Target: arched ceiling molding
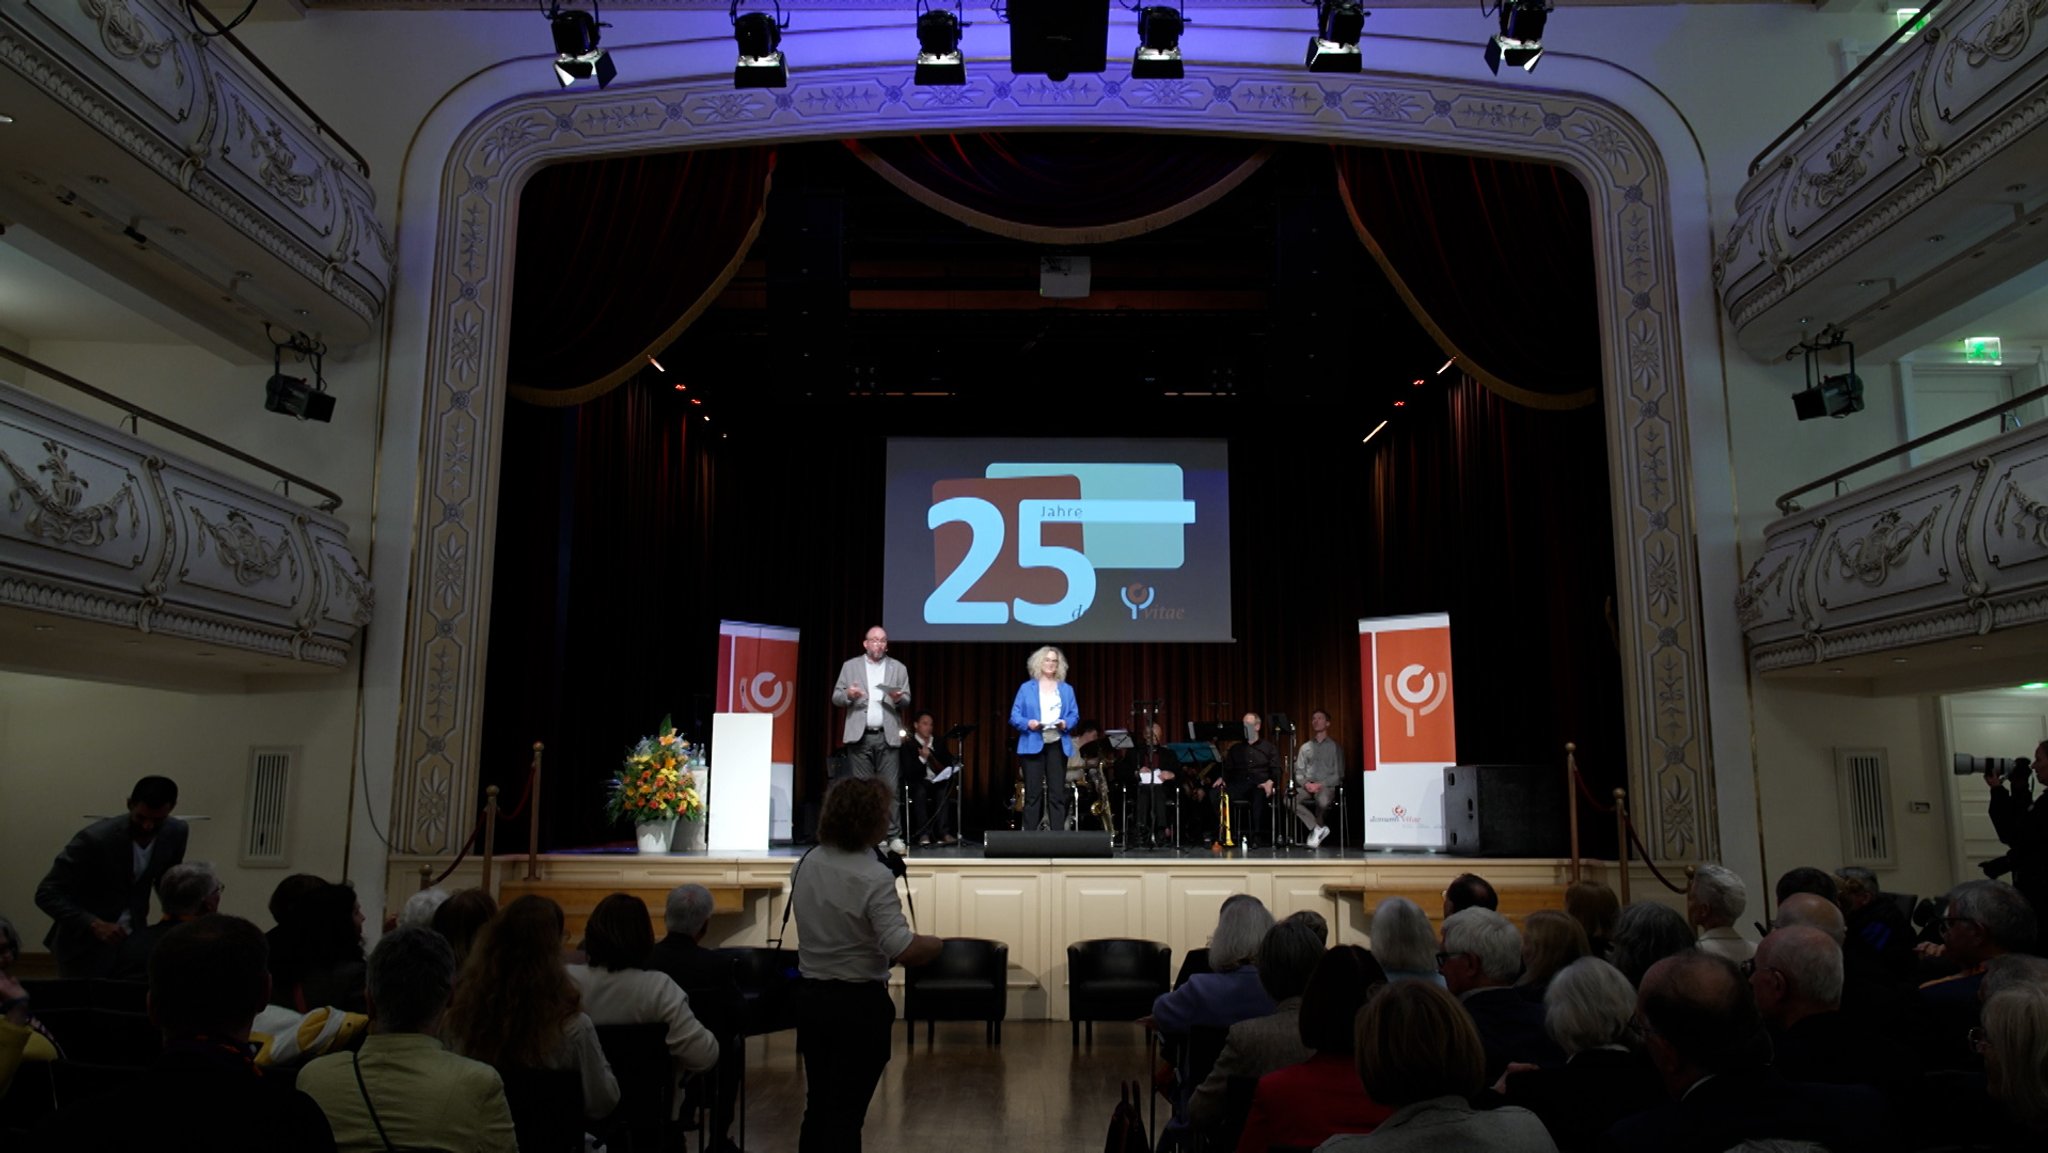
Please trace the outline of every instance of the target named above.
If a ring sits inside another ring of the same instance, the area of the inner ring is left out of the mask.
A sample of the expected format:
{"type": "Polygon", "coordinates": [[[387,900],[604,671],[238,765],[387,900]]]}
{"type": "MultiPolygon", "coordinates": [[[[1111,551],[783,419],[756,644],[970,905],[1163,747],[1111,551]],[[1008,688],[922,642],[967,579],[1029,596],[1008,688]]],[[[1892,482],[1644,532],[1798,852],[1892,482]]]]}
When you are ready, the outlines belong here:
{"type": "MultiPolygon", "coordinates": [[[[1617,103],[1591,94],[1546,90],[1483,76],[1309,75],[1296,66],[1191,64],[1183,81],[1135,81],[1119,72],[1053,81],[976,64],[963,88],[916,88],[902,63],[797,70],[787,90],[734,91],[727,73],[600,91],[549,92],[503,100],[456,131],[430,205],[414,202],[433,222],[430,280],[422,290],[424,336],[408,335],[393,356],[424,358],[417,489],[392,789],[392,849],[397,855],[452,853],[467,834],[475,785],[505,371],[504,356],[518,191],[540,165],[625,152],[893,133],[1043,129],[1191,132],[1428,148],[1533,159],[1565,166],[1586,183],[1593,208],[1622,651],[1634,814],[1654,852],[1669,860],[1721,857],[1711,756],[1692,475],[1669,172],[1652,136],[1617,103]]],[[[699,43],[666,59],[702,68],[728,48],[699,43]]]]}

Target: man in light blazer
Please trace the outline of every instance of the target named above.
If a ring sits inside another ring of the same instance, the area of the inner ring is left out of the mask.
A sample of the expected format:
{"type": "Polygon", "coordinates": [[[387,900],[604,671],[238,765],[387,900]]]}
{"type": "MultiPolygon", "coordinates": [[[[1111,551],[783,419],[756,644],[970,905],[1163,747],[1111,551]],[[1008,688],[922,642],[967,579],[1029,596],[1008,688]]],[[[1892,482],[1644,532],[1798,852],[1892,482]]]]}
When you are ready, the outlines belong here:
{"type": "Polygon", "coordinates": [[[54,921],[44,943],[53,954],[61,978],[103,977],[113,966],[127,935],[148,925],[150,894],[164,873],[184,860],[189,831],[186,823],[171,816],[178,799],[177,783],[163,776],[147,776],[135,783],[123,815],[99,819],[75,835],[55,860],[35,892],[36,905],[54,921]]]}
{"type": "Polygon", "coordinates": [[[842,737],[849,774],[856,778],[881,778],[892,796],[888,846],[893,852],[903,853],[900,794],[898,783],[898,752],[903,734],[901,715],[911,702],[908,672],[902,662],[887,656],[888,636],[880,625],[868,629],[863,642],[864,653],[844,663],[833,690],[832,703],[845,709],[842,737]]]}

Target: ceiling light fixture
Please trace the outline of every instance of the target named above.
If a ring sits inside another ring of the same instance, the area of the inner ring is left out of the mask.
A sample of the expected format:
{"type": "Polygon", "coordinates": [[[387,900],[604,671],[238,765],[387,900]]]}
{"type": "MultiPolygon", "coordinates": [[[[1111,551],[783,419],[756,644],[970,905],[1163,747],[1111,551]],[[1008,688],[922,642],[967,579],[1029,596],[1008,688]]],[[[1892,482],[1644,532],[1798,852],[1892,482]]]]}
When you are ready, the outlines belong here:
{"type": "Polygon", "coordinates": [[[324,422],[331,421],[336,399],[327,393],[321,366],[327,347],[315,338],[302,332],[293,332],[283,342],[271,335],[274,351],[273,374],[266,383],[264,406],[266,410],[305,420],[324,422]],[[285,351],[293,352],[297,360],[312,365],[312,383],[303,378],[284,375],[282,369],[282,356],[285,351]]]}
{"type": "Polygon", "coordinates": [[[738,49],[738,56],[734,76],[734,86],[739,89],[782,88],[788,85],[786,58],[779,48],[782,33],[789,25],[776,0],[774,17],[762,12],[739,13],[740,0],[732,0],[729,12],[738,49]]]}
{"type": "Polygon", "coordinates": [[[1361,71],[1362,61],[1359,44],[1364,21],[1371,14],[1353,0],[1317,0],[1318,17],[1317,32],[1310,38],[1305,64],[1311,72],[1356,73],[1361,71]]]}
{"type": "Polygon", "coordinates": [[[554,70],[560,86],[566,88],[581,82],[594,79],[599,89],[607,88],[616,75],[616,69],[607,51],[600,48],[600,28],[609,26],[599,20],[597,0],[593,0],[593,11],[563,10],[558,0],[545,13],[550,23],[556,55],[554,70]]]}
{"type": "Polygon", "coordinates": [[[1389,422],[1383,419],[1363,440],[1362,443],[1369,443],[1371,439],[1386,427],[1389,422]]]}
{"type": "Polygon", "coordinates": [[[1485,61],[1493,73],[1498,74],[1502,63],[1533,72],[1543,53],[1542,38],[1548,14],[1553,10],[1552,0],[1494,0],[1494,7],[1490,12],[1482,1],[1482,14],[1498,14],[1499,32],[1490,38],[1484,49],[1485,61]]]}
{"type": "Polygon", "coordinates": [[[1815,342],[1799,342],[1787,352],[1786,359],[1804,356],[1806,388],[1794,396],[1797,418],[1802,421],[1825,416],[1839,418],[1864,410],[1863,384],[1856,372],[1853,343],[1847,340],[1844,331],[1831,325],[1824,328],[1815,342]],[[1822,376],[1821,354],[1846,347],[1848,360],[1847,372],[1830,376],[1822,376]]]}
{"type": "Polygon", "coordinates": [[[1184,78],[1184,66],[1179,42],[1187,22],[1182,8],[1154,5],[1138,9],[1139,46],[1134,56],[1132,79],[1154,79],[1177,80],[1184,78]]]}
{"type": "Polygon", "coordinates": [[[964,55],[960,48],[962,29],[968,25],[962,18],[964,7],[958,2],[954,11],[930,8],[930,0],[918,0],[916,30],[919,47],[915,62],[914,82],[919,86],[960,86],[966,83],[964,55]]]}

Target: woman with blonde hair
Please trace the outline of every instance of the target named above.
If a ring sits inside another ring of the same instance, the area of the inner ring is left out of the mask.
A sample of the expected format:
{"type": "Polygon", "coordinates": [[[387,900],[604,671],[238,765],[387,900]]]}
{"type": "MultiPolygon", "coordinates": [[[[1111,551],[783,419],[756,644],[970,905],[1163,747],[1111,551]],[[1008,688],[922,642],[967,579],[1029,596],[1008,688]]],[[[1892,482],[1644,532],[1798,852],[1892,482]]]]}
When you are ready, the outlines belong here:
{"type": "Polygon", "coordinates": [[[1530,913],[1524,923],[1522,937],[1523,970],[1516,983],[1531,997],[1540,998],[1553,978],[1571,963],[1590,954],[1587,936],[1580,924],[1565,912],[1554,910],[1541,910],[1530,913]]]}
{"type": "Polygon", "coordinates": [[[503,1070],[575,1069],[581,1077],[584,1117],[595,1120],[608,1116],[620,1101],[619,1087],[588,1016],[582,1010],[579,989],[569,976],[563,955],[564,919],[560,906],[550,899],[529,894],[513,901],[479,933],[444,1020],[443,1035],[455,1052],[503,1070]]]}
{"type": "Polygon", "coordinates": [[[2038,986],[2022,986],[1996,993],[1982,1008],[1982,1028],[1972,1033],[1983,1055],[1987,1094],[2000,1106],[2012,1130],[2012,1148],[2039,1148],[2037,1142],[2048,1139],[2048,991],[2038,986]]]}
{"type": "Polygon", "coordinates": [[[1079,721],[1078,704],[1073,690],[1067,683],[1068,663],[1058,647],[1044,646],[1034,652],[1026,663],[1030,678],[1023,683],[1014,700],[1009,723],[1020,732],[1016,752],[1024,768],[1026,793],[1021,829],[1064,829],[1067,815],[1067,798],[1064,788],[1064,770],[1075,749],[1070,734],[1079,721]],[[1049,738],[1057,733],[1057,744],[1049,738]]]}

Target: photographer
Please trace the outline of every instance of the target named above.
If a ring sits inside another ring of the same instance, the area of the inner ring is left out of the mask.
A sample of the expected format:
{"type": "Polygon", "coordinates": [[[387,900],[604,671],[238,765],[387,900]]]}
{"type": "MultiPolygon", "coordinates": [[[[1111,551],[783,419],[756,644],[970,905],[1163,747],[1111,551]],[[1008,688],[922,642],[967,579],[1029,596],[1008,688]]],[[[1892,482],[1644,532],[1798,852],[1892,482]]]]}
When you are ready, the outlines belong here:
{"type": "MultiPolygon", "coordinates": [[[[2048,890],[2048,790],[2035,797],[2025,762],[2019,763],[2008,779],[1994,769],[1985,772],[1985,781],[1990,788],[1989,815],[1999,839],[2009,848],[2007,856],[1983,863],[1984,873],[1995,878],[2010,871],[2012,883],[2037,911],[2048,907],[2048,890]]],[[[2048,740],[2035,747],[2031,768],[2043,785],[2048,785],[2048,740]]]]}

